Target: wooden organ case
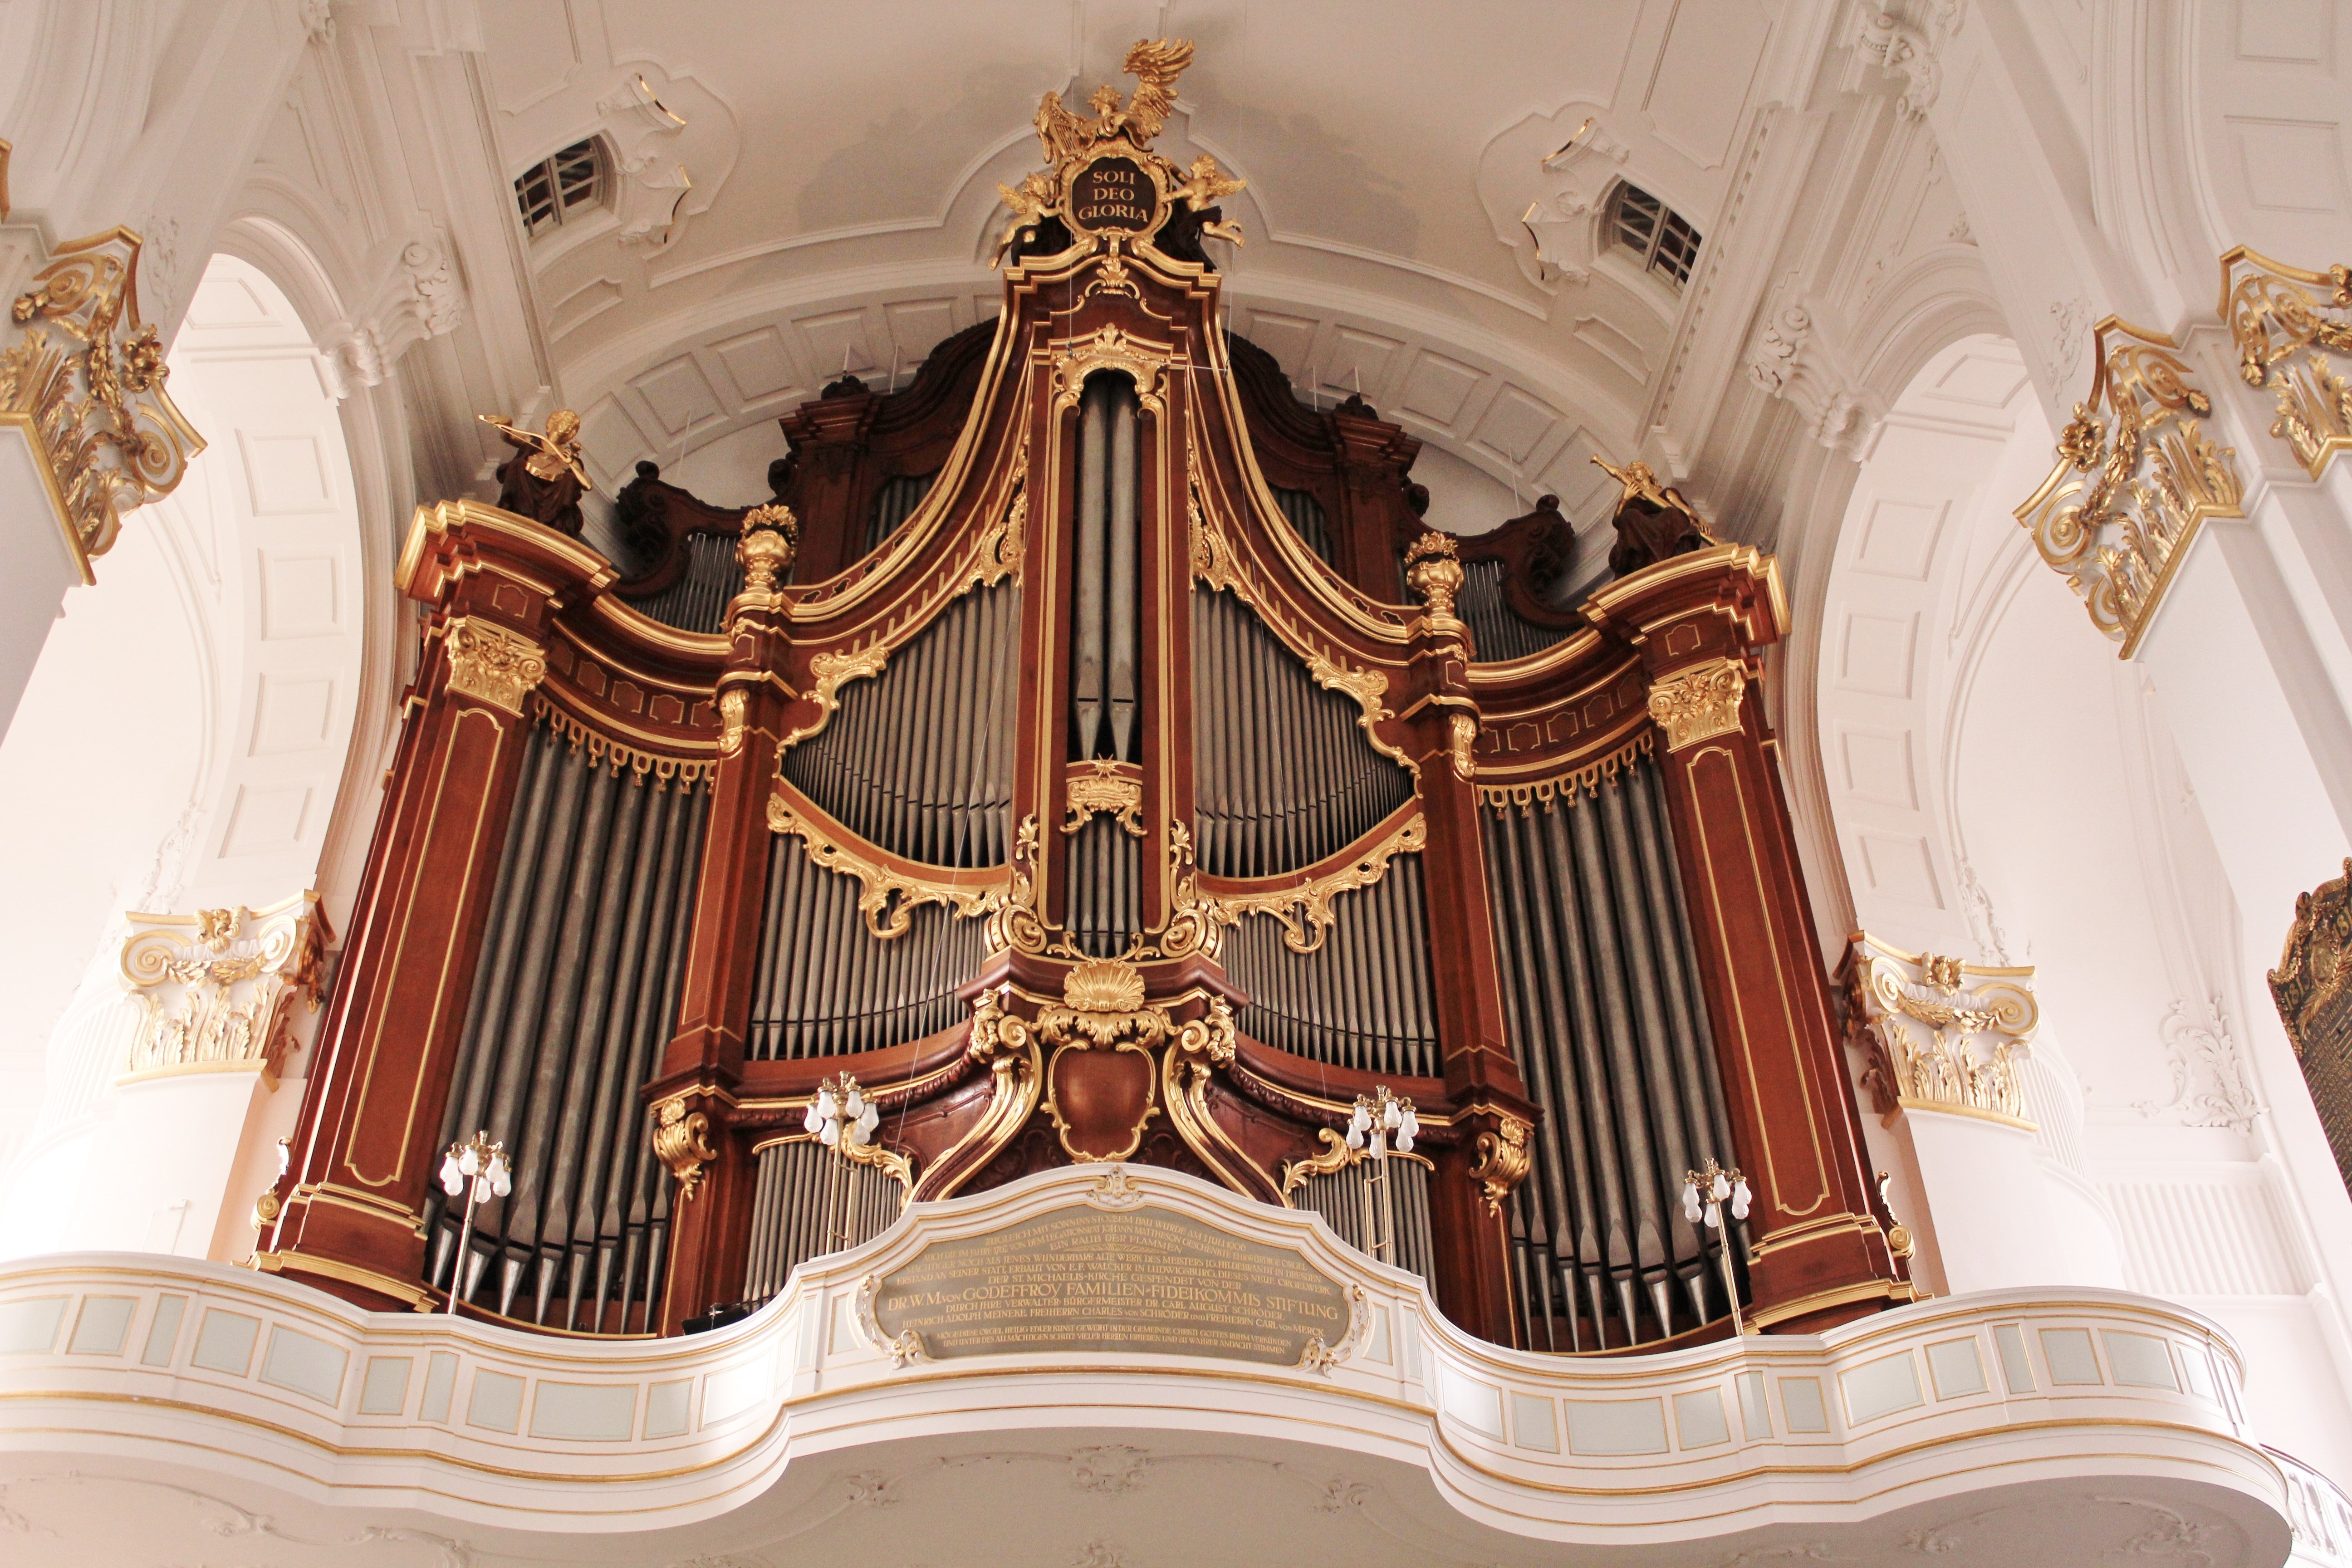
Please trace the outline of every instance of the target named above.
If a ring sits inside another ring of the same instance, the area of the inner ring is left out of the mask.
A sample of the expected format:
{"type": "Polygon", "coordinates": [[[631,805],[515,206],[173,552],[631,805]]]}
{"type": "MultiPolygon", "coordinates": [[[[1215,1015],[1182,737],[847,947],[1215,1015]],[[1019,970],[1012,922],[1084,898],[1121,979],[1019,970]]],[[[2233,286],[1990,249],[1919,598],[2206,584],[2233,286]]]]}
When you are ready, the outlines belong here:
{"type": "Polygon", "coordinates": [[[1220,276],[1202,247],[1234,181],[1155,154],[1166,54],[1123,113],[1040,115],[1050,167],[1014,193],[1000,318],[944,345],[908,391],[880,397],[848,378],[790,417],[776,506],[707,508],[644,467],[623,508],[646,558],[627,574],[570,537],[469,500],[421,510],[399,569],[427,639],[328,1020],[257,1263],[374,1307],[442,1307],[549,1331],[675,1333],[719,1306],[765,1300],[800,1259],[877,1235],[902,1209],[1076,1160],[1150,1162],[1326,1215],[1342,1237],[1426,1278],[1454,1321],[1496,1342],[1604,1352],[1729,1331],[1719,1239],[1682,1217],[1683,1174],[1711,1158],[1745,1166],[1757,1196],[1730,1262],[1751,1326],[1816,1329],[1911,1297],[1873,1192],[1756,682],[1786,614],[1771,561],[1737,544],[1690,550],[1622,576],[1567,615],[1529,585],[1561,562],[1566,524],[1543,508],[1483,541],[1423,531],[1409,437],[1364,405],[1302,408],[1264,353],[1219,331],[1220,276]],[[464,1217],[435,1178],[442,1149],[480,1129],[509,1151],[513,1189],[464,1217]],[[1385,1089],[1417,1108],[1415,1150],[1374,1162],[1341,1137],[1358,1100],[1385,1089]],[[811,1101],[848,1077],[879,1115],[868,1144],[812,1135],[811,1101]]]}

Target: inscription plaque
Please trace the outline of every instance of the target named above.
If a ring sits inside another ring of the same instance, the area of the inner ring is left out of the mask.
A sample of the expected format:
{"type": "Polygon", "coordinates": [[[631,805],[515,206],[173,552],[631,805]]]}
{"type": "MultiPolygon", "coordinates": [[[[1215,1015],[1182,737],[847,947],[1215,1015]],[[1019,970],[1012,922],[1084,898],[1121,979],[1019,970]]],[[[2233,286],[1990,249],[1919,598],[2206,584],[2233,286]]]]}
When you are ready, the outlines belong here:
{"type": "Polygon", "coordinates": [[[1086,232],[1139,232],[1151,226],[1158,214],[1159,194],[1148,174],[1135,161],[1120,156],[1105,156],[1080,169],[1072,179],[1067,212],[1072,225],[1086,232]]]}
{"type": "Polygon", "coordinates": [[[1045,1213],[989,1235],[934,1242],[881,1280],[874,1297],[874,1320],[890,1341],[913,1330],[926,1355],[937,1359],[1013,1352],[1151,1352],[1298,1365],[1314,1341],[1328,1348],[1341,1343],[1351,1323],[1344,1288],[1292,1250],[1227,1234],[1183,1214],[1151,1207],[1113,1212],[1085,1207],[1045,1213]]]}

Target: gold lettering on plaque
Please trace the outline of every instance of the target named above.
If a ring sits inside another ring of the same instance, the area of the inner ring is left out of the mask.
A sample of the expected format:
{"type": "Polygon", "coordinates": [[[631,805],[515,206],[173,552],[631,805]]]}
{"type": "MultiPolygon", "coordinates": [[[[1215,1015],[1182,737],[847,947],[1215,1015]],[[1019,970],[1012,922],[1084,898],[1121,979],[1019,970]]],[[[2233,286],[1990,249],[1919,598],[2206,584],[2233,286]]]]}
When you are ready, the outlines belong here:
{"type": "Polygon", "coordinates": [[[1345,1289],[1295,1251],[1226,1233],[1182,1214],[1155,1207],[1108,1212],[1087,1208],[1044,1214],[990,1235],[938,1241],[880,1281],[873,1315],[885,1340],[916,1332],[923,1353],[932,1359],[1021,1352],[1159,1353],[1300,1365],[1316,1351],[1348,1341],[1353,1313],[1345,1289]]]}

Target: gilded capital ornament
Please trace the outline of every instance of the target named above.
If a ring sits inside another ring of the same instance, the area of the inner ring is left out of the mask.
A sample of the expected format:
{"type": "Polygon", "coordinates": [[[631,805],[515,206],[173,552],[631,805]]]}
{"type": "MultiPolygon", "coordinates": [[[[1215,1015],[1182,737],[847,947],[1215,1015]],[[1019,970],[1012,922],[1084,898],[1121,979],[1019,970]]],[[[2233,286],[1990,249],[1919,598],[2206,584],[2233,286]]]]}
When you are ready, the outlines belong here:
{"type": "Polygon", "coordinates": [[[547,669],[544,652],[537,644],[494,623],[474,617],[461,617],[450,622],[446,634],[452,689],[521,716],[526,697],[542,682],[547,669]]]}
{"type": "Polygon", "coordinates": [[[49,468],[84,581],[92,581],[87,562],[110,549],[121,531],[121,513],[173,492],[205,444],[164,390],[169,374],[156,330],[141,322],[136,291],[141,237],[120,227],[60,246],[11,309],[22,337],[0,353],[0,421],[22,426],[49,468]]]}
{"type": "Polygon", "coordinates": [[[2031,967],[1981,967],[1934,953],[1907,954],[1861,932],[1853,940],[1846,968],[1849,1035],[1866,1063],[1860,1082],[1883,1118],[1907,1110],[1969,1113],[2028,1127],[2020,1066],[2039,1022],[2031,967]]]}
{"type": "Polygon", "coordinates": [[[2053,469],[2015,513],[2047,565],[2064,577],[2102,634],[2122,644],[2119,657],[2130,658],[2158,608],[2173,573],[2207,517],[2240,517],[2241,486],[2231,448],[2221,447],[2201,433],[2213,407],[2169,338],[2108,317],[2093,328],[2095,360],[2091,391],[2061,434],[2053,469]]]}
{"type": "Polygon", "coordinates": [[[1717,658],[1660,679],[1651,688],[1647,704],[1652,717],[1665,731],[1670,753],[1710,738],[1740,731],[1740,705],[1748,677],[1739,660],[1717,658]]]}
{"type": "Polygon", "coordinates": [[[1066,818],[1060,828],[1065,835],[1076,835],[1097,813],[1109,814],[1128,834],[1140,838],[1146,833],[1139,815],[1144,796],[1140,781],[1122,775],[1116,762],[1097,759],[1087,764],[1087,772],[1073,771],[1066,784],[1066,818]]]}
{"type": "Polygon", "coordinates": [[[314,893],[305,892],[258,910],[241,908],[200,910],[192,916],[133,913],[121,961],[122,982],[142,1008],[142,1019],[123,1070],[128,1078],[242,1069],[257,1070],[266,1084],[274,1084],[290,1048],[296,1003],[319,1005],[319,973],[326,942],[332,938],[314,893]]]}
{"type": "Polygon", "coordinates": [[[2240,374],[2249,386],[2276,392],[2276,415],[2270,433],[2284,441],[2312,478],[2317,479],[2337,453],[2352,448],[2352,384],[2331,364],[2328,355],[2352,355],[2352,268],[2339,262],[2320,272],[2294,268],[2239,246],[2221,257],[2222,288],[2221,313],[2230,327],[2239,355],[2240,374]]]}

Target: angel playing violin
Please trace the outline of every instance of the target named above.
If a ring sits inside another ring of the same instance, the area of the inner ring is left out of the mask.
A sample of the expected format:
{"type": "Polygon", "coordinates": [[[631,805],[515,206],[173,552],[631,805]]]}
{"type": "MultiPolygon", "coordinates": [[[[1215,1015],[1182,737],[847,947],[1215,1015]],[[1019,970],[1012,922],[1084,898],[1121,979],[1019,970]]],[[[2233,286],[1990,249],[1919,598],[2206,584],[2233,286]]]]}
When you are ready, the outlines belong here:
{"type": "Polygon", "coordinates": [[[593,488],[581,464],[580,416],[570,409],[558,409],[548,415],[544,434],[518,426],[497,416],[478,416],[518,452],[497,470],[500,488],[499,507],[577,538],[583,526],[579,498],[593,488]]]}

